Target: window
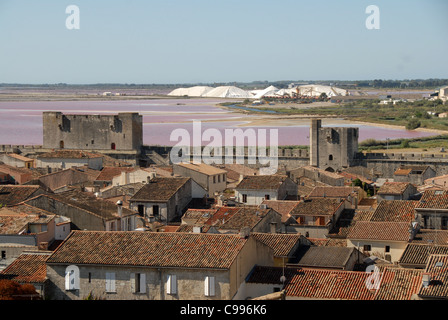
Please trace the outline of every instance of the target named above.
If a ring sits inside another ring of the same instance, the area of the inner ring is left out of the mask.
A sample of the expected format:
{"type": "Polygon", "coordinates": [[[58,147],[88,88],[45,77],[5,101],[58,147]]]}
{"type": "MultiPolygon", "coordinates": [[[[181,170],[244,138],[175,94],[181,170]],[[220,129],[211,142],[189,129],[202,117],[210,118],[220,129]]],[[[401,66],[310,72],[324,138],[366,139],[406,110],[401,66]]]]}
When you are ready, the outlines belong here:
{"type": "Polygon", "coordinates": [[[79,273],[79,269],[77,266],[71,265],[66,268],[65,275],[65,290],[75,290],[80,289],[79,273]]]}
{"type": "Polygon", "coordinates": [[[109,293],[114,293],[116,292],[115,281],[115,273],[106,273],[106,292],[109,293]]]}
{"type": "Polygon", "coordinates": [[[211,276],[206,276],[205,279],[205,288],[204,286],[205,291],[205,293],[204,291],[205,296],[215,296],[215,277],[211,276]]]}
{"type": "Polygon", "coordinates": [[[144,210],[145,212],[144,207],[145,209],[144,205],[139,204],[138,207],[138,213],[142,218],[144,215],[144,210]]]}
{"type": "Polygon", "coordinates": [[[153,216],[158,217],[159,215],[159,206],[157,205],[153,205],[153,216]]]}
{"type": "Polygon", "coordinates": [[[216,176],[213,176],[213,183],[216,183],[216,176]]]}
{"type": "Polygon", "coordinates": [[[64,149],[64,142],[62,139],[59,144],[60,145],[60,149],[64,149]]]}
{"type": "Polygon", "coordinates": [[[270,195],[268,194],[266,194],[264,198],[266,200],[270,200],[270,195]]]}
{"type": "Polygon", "coordinates": [[[167,280],[167,294],[168,294],[172,295],[177,294],[177,279],[176,275],[168,275],[167,280]]]}
{"type": "Polygon", "coordinates": [[[221,181],[221,175],[216,176],[218,177],[218,183],[222,182],[221,181]]]}
{"type": "Polygon", "coordinates": [[[131,276],[131,288],[133,293],[146,293],[146,274],[142,273],[132,273],[131,276]]]}
{"type": "Polygon", "coordinates": [[[247,194],[242,194],[242,201],[243,203],[247,203],[247,194]]]}
{"type": "Polygon", "coordinates": [[[315,217],[315,225],[320,226],[324,226],[325,224],[325,218],[323,217],[315,217]]]}
{"type": "Polygon", "coordinates": [[[388,252],[386,253],[390,252],[390,246],[385,246],[385,252],[388,252]]]}
{"type": "Polygon", "coordinates": [[[46,232],[47,230],[47,225],[43,224],[41,228],[41,232],[46,232]]]}
{"type": "Polygon", "coordinates": [[[363,247],[364,251],[371,251],[371,245],[364,245],[364,249],[363,247]]]}
{"type": "Polygon", "coordinates": [[[111,145],[111,150],[116,150],[116,145],[117,144],[113,143],[111,145]]]}
{"type": "Polygon", "coordinates": [[[1,251],[1,259],[6,259],[6,251],[1,251]]]}
{"type": "Polygon", "coordinates": [[[94,144],[94,140],[91,140],[91,144],[93,145],[94,144]]]}
{"type": "Polygon", "coordinates": [[[91,283],[91,278],[92,280],[91,276],[91,272],[89,272],[88,275],[88,283],[91,283]]]}
{"type": "Polygon", "coordinates": [[[329,160],[332,161],[333,160],[333,156],[331,153],[329,156],[329,160]]]}

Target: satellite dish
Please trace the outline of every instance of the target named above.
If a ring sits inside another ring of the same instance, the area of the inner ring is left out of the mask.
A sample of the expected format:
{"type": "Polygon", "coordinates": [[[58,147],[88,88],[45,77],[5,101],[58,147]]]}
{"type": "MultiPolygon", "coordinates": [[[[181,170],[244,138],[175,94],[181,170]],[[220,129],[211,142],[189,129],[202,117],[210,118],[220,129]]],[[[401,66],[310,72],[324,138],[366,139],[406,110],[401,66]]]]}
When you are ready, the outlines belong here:
{"type": "Polygon", "coordinates": [[[281,276],[280,279],[280,280],[283,284],[286,280],[286,277],[285,276],[281,276]]]}

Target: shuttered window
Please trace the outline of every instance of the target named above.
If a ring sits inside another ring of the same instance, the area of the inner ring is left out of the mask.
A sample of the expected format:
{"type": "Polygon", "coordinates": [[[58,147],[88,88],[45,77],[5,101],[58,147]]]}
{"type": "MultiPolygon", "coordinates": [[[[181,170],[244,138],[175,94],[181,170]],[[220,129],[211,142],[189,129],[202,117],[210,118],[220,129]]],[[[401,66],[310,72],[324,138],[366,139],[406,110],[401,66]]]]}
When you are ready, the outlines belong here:
{"type": "Polygon", "coordinates": [[[116,292],[115,279],[115,273],[106,273],[106,292],[111,293],[112,293],[116,292]]]}
{"type": "Polygon", "coordinates": [[[167,294],[168,294],[172,295],[177,294],[177,279],[176,275],[168,275],[167,278],[167,294]]]}
{"type": "Polygon", "coordinates": [[[131,273],[131,280],[130,278],[131,286],[131,291],[134,293],[146,293],[146,274],[142,273],[131,273]]]}
{"type": "Polygon", "coordinates": [[[79,270],[80,269],[76,266],[69,266],[66,268],[65,275],[65,290],[75,290],[80,289],[79,270]]]}
{"type": "Polygon", "coordinates": [[[205,292],[205,296],[215,296],[215,277],[211,276],[206,276],[205,279],[205,288],[204,286],[205,292]]]}

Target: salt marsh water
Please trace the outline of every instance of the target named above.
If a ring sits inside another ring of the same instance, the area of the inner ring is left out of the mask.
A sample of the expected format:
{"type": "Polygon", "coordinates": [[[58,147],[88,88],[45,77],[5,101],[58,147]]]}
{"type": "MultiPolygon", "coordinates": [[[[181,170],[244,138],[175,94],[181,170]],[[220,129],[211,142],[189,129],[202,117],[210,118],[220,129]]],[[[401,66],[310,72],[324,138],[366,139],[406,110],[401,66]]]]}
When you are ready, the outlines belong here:
{"type": "MultiPolygon", "coordinates": [[[[226,129],[240,128],[244,130],[248,128],[261,129],[278,129],[279,145],[309,145],[309,120],[291,119],[274,115],[252,115],[234,112],[215,106],[225,99],[155,99],[153,100],[126,100],[104,101],[36,101],[14,102],[0,102],[0,144],[25,145],[42,145],[42,111],[58,111],[68,114],[115,114],[121,112],[139,112],[143,117],[143,136],[144,144],[151,145],[174,145],[178,141],[170,141],[171,132],[178,128],[183,128],[192,133],[192,120],[201,121],[202,129],[215,128],[222,132],[226,129]]],[[[420,131],[411,131],[374,125],[359,124],[339,119],[323,119],[323,126],[346,126],[359,127],[360,141],[370,138],[380,140],[402,138],[412,138],[436,135],[436,133],[420,131]]]]}

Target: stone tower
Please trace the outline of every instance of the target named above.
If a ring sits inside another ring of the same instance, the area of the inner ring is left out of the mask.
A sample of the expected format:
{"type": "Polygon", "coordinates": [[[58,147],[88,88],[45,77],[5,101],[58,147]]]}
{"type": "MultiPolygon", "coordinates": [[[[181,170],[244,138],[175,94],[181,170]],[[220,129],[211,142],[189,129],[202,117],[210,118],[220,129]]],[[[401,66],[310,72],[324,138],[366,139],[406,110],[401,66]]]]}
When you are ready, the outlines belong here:
{"type": "Polygon", "coordinates": [[[143,142],[143,129],[142,116],[137,113],[119,113],[116,115],[66,115],[59,112],[43,112],[43,148],[51,149],[94,150],[100,151],[104,150],[131,151],[140,152],[143,142]]]}
{"type": "Polygon", "coordinates": [[[343,168],[346,168],[352,165],[358,150],[359,128],[340,127],[336,128],[326,127],[322,127],[320,118],[315,120],[312,120],[310,131],[310,165],[329,171],[333,172],[343,168]]]}

